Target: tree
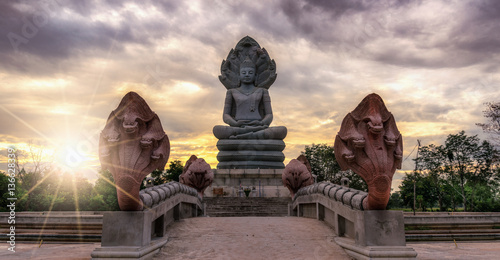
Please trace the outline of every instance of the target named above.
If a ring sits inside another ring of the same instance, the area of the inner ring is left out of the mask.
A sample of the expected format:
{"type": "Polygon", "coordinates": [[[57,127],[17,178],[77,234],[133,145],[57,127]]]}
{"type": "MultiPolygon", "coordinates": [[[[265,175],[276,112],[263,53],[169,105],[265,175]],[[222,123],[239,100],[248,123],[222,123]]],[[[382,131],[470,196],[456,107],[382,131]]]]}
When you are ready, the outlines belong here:
{"type": "Polygon", "coordinates": [[[174,160],[170,162],[169,167],[165,172],[163,175],[164,175],[164,178],[168,181],[179,181],[179,177],[182,173],[184,168],[180,160],[174,160]]]}
{"type": "Polygon", "coordinates": [[[493,141],[498,145],[500,145],[500,102],[492,103],[493,102],[488,102],[484,104],[488,107],[483,112],[484,117],[485,117],[490,121],[487,123],[478,123],[475,125],[482,127],[483,131],[489,133],[493,141]]]}
{"type": "Polygon", "coordinates": [[[94,206],[93,210],[100,210],[113,211],[120,210],[118,204],[116,188],[114,184],[114,180],[112,174],[107,170],[102,170],[102,168],[99,172],[99,177],[96,181],[92,191],[92,197],[90,201],[94,206]]]}
{"type": "MultiPolygon", "coordinates": [[[[487,208],[482,201],[477,199],[478,196],[483,198],[488,197],[487,194],[495,201],[498,196],[498,179],[497,174],[499,166],[498,151],[487,141],[480,141],[477,136],[467,136],[463,130],[457,134],[450,134],[447,138],[444,145],[437,146],[432,144],[428,146],[424,146],[419,150],[420,155],[416,162],[419,166],[419,171],[422,176],[417,176],[417,187],[422,187],[422,182],[428,183],[423,187],[427,194],[422,194],[417,190],[417,195],[422,195],[421,200],[425,205],[432,204],[429,199],[436,197],[440,210],[445,210],[449,207],[456,211],[457,205],[463,204],[464,210],[469,211],[481,210],[487,208]],[[482,204],[478,209],[478,203],[482,204]]],[[[410,193],[413,195],[413,191],[408,190],[403,186],[401,192],[403,199],[410,193]]]]}
{"type": "Polygon", "coordinates": [[[399,191],[397,192],[393,192],[390,197],[387,207],[387,209],[395,209],[402,208],[404,207],[404,203],[401,197],[401,195],[399,191]]]}
{"type": "Polygon", "coordinates": [[[11,211],[7,207],[12,201],[8,198],[17,198],[16,203],[16,211],[23,211],[24,209],[22,205],[25,203],[21,199],[26,192],[20,185],[19,181],[16,177],[14,183],[10,182],[11,177],[4,172],[0,172],[0,195],[1,193],[0,202],[0,212],[11,211]],[[15,186],[14,195],[11,195],[9,191],[9,184],[14,184],[15,186]]]}
{"type": "Polygon", "coordinates": [[[158,185],[166,183],[168,180],[167,181],[167,176],[166,172],[165,172],[161,170],[155,169],[151,174],[152,179],[153,177],[153,183],[154,185],[158,185]]]}
{"type": "Polygon", "coordinates": [[[437,197],[440,210],[444,211],[446,209],[444,203],[444,185],[446,176],[446,172],[443,166],[446,162],[447,158],[446,156],[447,152],[445,150],[443,146],[438,146],[431,144],[432,145],[420,147],[419,151],[420,157],[415,160],[417,165],[418,165],[421,173],[428,174],[431,181],[431,185],[433,186],[434,195],[437,197]]]}
{"type": "Polygon", "coordinates": [[[360,176],[349,170],[347,171],[342,171],[335,157],[334,150],[333,146],[330,146],[326,144],[313,144],[310,146],[305,146],[305,151],[300,153],[306,156],[311,166],[312,174],[317,175],[317,181],[329,181],[336,184],[340,184],[341,177],[345,177],[349,178],[350,182],[349,186],[352,188],[367,191],[367,186],[363,179],[360,176]]]}
{"type": "Polygon", "coordinates": [[[435,188],[432,184],[432,177],[428,174],[416,174],[414,172],[410,173],[406,173],[405,177],[403,177],[403,181],[399,187],[402,201],[404,205],[413,208],[413,197],[414,199],[413,190],[413,184],[416,180],[416,187],[417,207],[424,211],[429,207],[433,207],[436,203],[435,188]]]}

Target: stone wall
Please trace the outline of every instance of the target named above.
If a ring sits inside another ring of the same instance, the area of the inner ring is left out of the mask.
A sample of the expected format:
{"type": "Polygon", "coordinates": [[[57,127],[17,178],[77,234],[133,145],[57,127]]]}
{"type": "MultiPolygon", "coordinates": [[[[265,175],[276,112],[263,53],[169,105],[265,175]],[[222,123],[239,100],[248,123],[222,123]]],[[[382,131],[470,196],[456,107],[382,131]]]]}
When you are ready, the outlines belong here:
{"type": "Polygon", "coordinates": [[[249,195],[252,197],[290,197],[290,191],[282,184],[282,175],[283,169],[218,169],[214,171],[214,180],[211,186],[205,190],[205,197],[214,197],[214,188],[217,189],[221,188],[227,197],[241,197],[245,196],[243,192],[240,192],[240,187],[245,188],[256,189],[249,195]]]}
{"type": "Polygon", "coordinates": [[[324,221],[334,229],[337,236],[335,240],[339,245],[343,247],[350,256],[356,259],[393,258],[406,259],[415,258],[417,254],[412,248],[406,247],[404,224],[404,218],[402,212],[397,211],[375,210],[363,210],[363,199],[367,196],[366,192],[360,191],[325,182],[312,185],[300,189],[294,197],[291,206],[291,213],[293,216],[313,218],[324,221]]]}

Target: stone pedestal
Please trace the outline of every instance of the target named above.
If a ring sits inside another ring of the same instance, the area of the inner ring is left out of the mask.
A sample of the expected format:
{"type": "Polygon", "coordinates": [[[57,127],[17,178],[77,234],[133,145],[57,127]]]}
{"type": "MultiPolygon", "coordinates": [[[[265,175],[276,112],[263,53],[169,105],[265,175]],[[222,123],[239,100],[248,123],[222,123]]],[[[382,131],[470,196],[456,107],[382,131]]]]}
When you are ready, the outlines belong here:
{"type": "Polygon", "coordinates": [[[219,151],[217,158],[219,162],[217,166],[218,169],[255,169],[259,168],[264,169],[282,169],[285,167],[283,162],[285,158],[283,151],[285,147],[285,144],[283,140],[267,140],[245,139],[222,139],[217,142],[217,147],[219,151]]]}
{"type": "Polygon", "coordinates": [[[229,197],[244,197],[245,195],[242,189],[247,188],[253,189],[249,196],[250,197],[290,197],[290,193],[288,189],[282,185],[282,175],[283,169],[218,169],[214,171],[214,180],[211,187],[207,188],[205,192],[206,197],[224,196],[229,197]],[[217,191],[221,191],[221,188],[224,195],[217,195],[217,191]]]}
{"type": "Polygon", "coordinates": [[[298,191],[291,205],[290,214],[299,217],[314,218],[324,221],[334,229],[336,235],[335,242],[345,249],[346,253],[355,259],[416,259],[417,253],[410,247],[406,246],[404,223],[404,217],[402,211],[375,210],[363,210],[358,199],[359,191],[352,190],[347,188],[341,188],[337,185],[325,183],[321,183],[303,188],[298,191]]]}
{"type": "Polygon", "coordinates": [[[103,217],[103,230],[102,234],[101,247],[97,248],[92,252],[91,257],[96,260],[103,259],[117,258],[122,259],[151,259],[168,241],[168,237],[159,237],[152,239],[152,232],[154,232],[154,228],[152,228],[153,219],[154,215],[152,211],[117,211],[115,212],[104,212],[103,217]]]}
{"type": "Polygon", "coordinates": [[[195,189],[178,183],[160,185],[145,189],[145,193],[141,194],[141,199],[145,205],[146,209],[142,211],[109,211],[103,213],[101,247],[96,248],[91,254],[92,259],[151,259],[167,242],[166,230],[170,223],[176,220],[180,220],[185,218],[196,217],[201,213],[203,213],[204,207],[195,189]]]}

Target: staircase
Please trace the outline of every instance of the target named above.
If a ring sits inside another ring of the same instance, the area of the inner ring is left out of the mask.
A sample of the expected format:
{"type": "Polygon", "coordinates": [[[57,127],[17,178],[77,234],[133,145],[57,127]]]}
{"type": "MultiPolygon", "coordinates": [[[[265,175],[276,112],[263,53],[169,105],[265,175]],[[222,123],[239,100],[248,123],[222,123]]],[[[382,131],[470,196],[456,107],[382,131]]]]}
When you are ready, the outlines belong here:
{"type": "MultiPolygon", "coordinates": [[[[11,226],[15,227],[15,241],[25,241],[40,242],[41,240],[55,242],[67,242],[76,243],[81,242],[85,243],[92,242],[100,242],[102,231],[102,213],[90,211],[86,212],[62,212],[55,211],[51,212],[16,212],[14,224],[10,225],[8,223],[9,212],[4,212],[0,213],[0,234],[9,234],[11,226]]],[[[10,238],[4,235],[0,237],[0,241],[5,241],[10,238]]]]}
{"type": "Polygon", "coordinates": [[[287,197],[206,197],[202,200],[206,205],[206,215],[210,217],[239,217],[252,216],[279,217],[288,216],[288,204],[291,203],[291,199],[287,197]]]}
{"type": "Polygon", "coordinates": [[[454,212],[452,216],[448,213],[420,213],[414,216],[409,213],[405,213],[405,233],[407,242],[430,241],[469,241],[492,240],[500,240],[500,213],[461,212],[459,213],[454,212]]]}

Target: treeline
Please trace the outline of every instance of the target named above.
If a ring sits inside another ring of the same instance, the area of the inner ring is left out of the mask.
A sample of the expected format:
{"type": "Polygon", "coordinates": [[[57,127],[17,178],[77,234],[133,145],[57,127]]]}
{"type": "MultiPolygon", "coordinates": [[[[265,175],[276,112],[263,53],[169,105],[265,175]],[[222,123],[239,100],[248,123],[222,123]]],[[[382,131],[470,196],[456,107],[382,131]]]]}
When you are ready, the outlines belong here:
{"type": "MultiPolygon", "coordinates": [[[[429,210],[442,211],[479,211],[483,212],[500,211],[500,154],[489,141],[482,141],[476,136],[467,136],[463,130],[457,134],[452,134],[447,137],[444,145],[436,145],[432,144],[418,148],[418,158],[414,160],[416,164],[416,170],[405,175],[398,191],[391,194],[388,208],[413,209],[414,203],[417,210],[425,211],[429,210]],[[414,183],[416,192],[414,194],[414,183]]],[[[326,144],[314,144],[306,147],[303,153],[310,162],[313,174],[317,176],[317,181],[329,181],[336,184],[341,184],[341,178],[348,178],[350,188],[367,191],[367,185],[361,177],[351,171],[342,171],[335,158],[333,147],[326,144]]]]}
{"type": "MultiPolygon", "coordinates": [[[[99,176],[94,184],[90,183],[87,179],[82,178],[70,172],[48,168],[41,170],[26,171],[22,168],[17,172],[15,182],[15,196],[10,195],[8,188],[9,179],[5,172],[0,172],[0,189],[2,196],[0,199],[0,211],[4,212],[8,210],[6,207],[10,202],[8,198],[16,197],[16,211],[112,211],[119,210],[113,177],[109,171],[99,171],[99,176]]],[[[183,167],[180,161],[175,160],[170,162],[169,167],[164,171],[155,170],[152,174],[154,184],[159,184],[174,180],[178,181],[179,176],[182,172],[183,167]]]]}
{"type": "Polygon", "coordinates": [[[457,211],[458,209],[466,211],[500,211],[500,166],[499,153],[489,141],[482,141],[476,136],[467,136],[463,130],[457,134],[450,134],[443,145],[436,145],[432,144],[420,147],[418,151],[418,157],[415,161],[416,165],[416,170],[405,175],[398,194],[393,194],[391,205],[395,207],[402,206],[412,208],[415,200],[415,207],[423,211],[433,208],[440,211],[457,211]],[[414,183],[416,191],[414,194],[414,183]]]}

